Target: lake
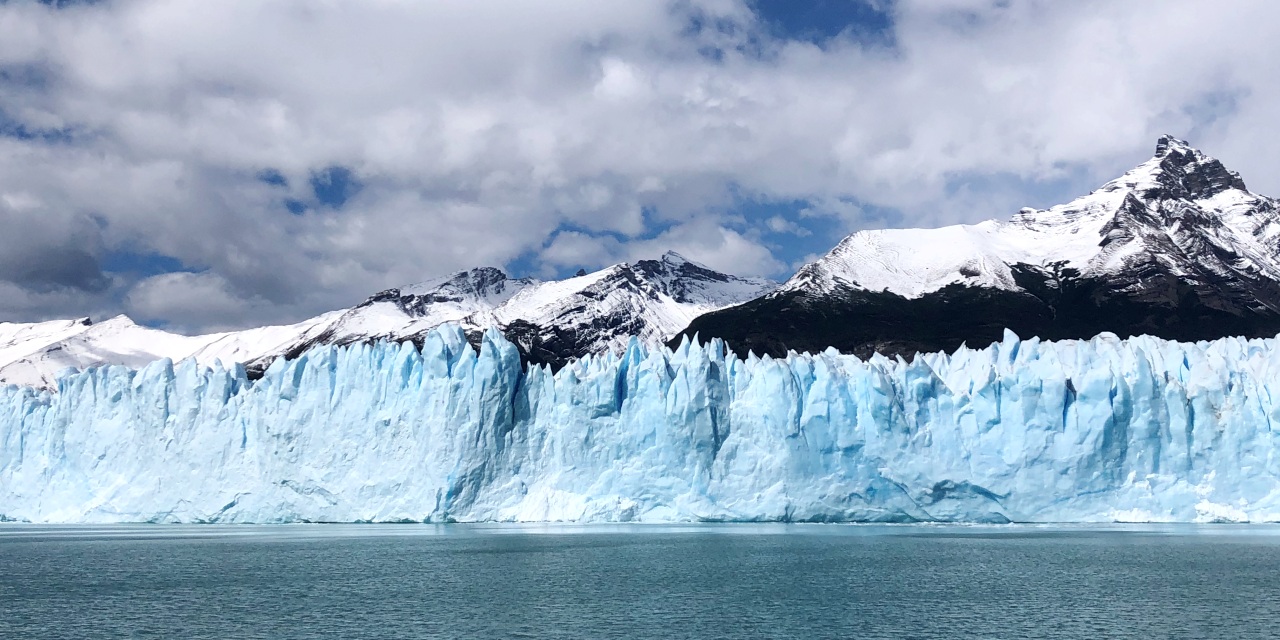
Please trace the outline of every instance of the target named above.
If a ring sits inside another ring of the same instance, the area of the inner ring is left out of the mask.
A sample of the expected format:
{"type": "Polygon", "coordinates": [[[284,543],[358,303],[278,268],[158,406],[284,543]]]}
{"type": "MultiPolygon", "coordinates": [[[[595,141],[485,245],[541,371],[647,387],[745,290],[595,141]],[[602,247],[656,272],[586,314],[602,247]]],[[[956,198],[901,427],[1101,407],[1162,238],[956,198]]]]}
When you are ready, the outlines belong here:
{"type": "Polygon", "coordinates": [[[0,636],[7,638],[1127,638],[1270,638],[1280,636],[1280,528],[1269,526],[883,526],[831,525],[535,526],[503,525],[49,526],[0,524],[0,636]]]}

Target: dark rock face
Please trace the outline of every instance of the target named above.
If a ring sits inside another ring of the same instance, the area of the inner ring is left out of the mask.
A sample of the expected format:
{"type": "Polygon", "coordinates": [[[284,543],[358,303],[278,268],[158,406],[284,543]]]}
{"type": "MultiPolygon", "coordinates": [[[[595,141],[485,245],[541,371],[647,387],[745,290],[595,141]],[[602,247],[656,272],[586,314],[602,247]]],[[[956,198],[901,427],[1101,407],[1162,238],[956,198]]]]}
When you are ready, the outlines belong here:
{"type": "Polygon", "coordinates": [[[653,283],[676,301],[683,303],[694,302],[700,286],[704,286],[708,283],[727,283],[735,278],[684,260],[674,253],[668,253],[668,259],[660,260],[643,260],[636,263],[633,268],[646,280],[653,283]]]}
{"type": "MultiPolygon", "coordinates": [[[[514,321],[503,328],[503,335],[520,350],[523,359],[526,363],[549,366],[553,371],[557,371],[571,361],[591,352],[591,336],[596,334],[613,335],[630,335],[640,330],[640,322],[636,317],[619,314],[608,316],[593,317],[590,322],[571,326],[552,325],[540,326],[521,320],[514,321]]],[[[475,345],[481,333],[469,334],[469,338],[475,345]]]]}
{"type": "Polygon", "coordinates": [[[367,307],[379,302],[392,302],[408,315],[412,317],[419,317],[427,314],[430,307],[436,303],[461,302],[469,298],[482,298],[499,295],[512,288],[519,288],[531,282],[527,279],[512,279],[499,269],[491,267],[481,267],[458,273],[452,278],[442,283],[433,291],[417,294],[405,293],[395,288],[386,290],[373,295],[355,308],[367,307]]]}
{"type": "Polygon", "coordinates": [[[1119,283],[1075,278],[1069,273],[1053,273],[1028,265],[1017,265],[1015,272],[1023,292],[953,285],[911,300],[891,293],[850,289],[833,296],[809,297],[792,291],[698,317],[682,335],[723,338],[739,356],[753,350],[758,355],[784,356],[788,350],[815,352],[831,347],[866,358],[875,353],[909,358],[917,352],[953,351],[960,346],[982,347],[1000,340],[1006,327],[1021,336],[1053,340],[1089,338],[1106,331],[1125,337],[1146,334],[1181,341],[1209,340],[1226,336],[1271,337],[1280,333],[1280,314],[1255,304],[1243,303],[1223,293],[1231,288],[1191,284],[1179,278],[1154,271],[1144,274],[1145,288],[1132,293],[1119,283]]]}
{"type": "MultiPolygon", "coordinates": [[[[527,363],[549,366],[556,371],[572,360],[601,350],[601,344],[622,344],[631,336],[644,336],[653,332],[652,307],[661,303],[663,295],[681,304],[704,304],[715,300],[724,293],[718,287],[727,283],[744,283],[742,279],[709,269],[669,252],[659,260],[645,260],[611,269],[608,275],[565,300],[558,316],[537,324],[517,319],[501,328],[506,338],[518,347],[527,363]]],[[[481,334],[473,331],[472,342],[477,343],[481,334]]]]}
{"type": "Polygon", "coordinates": [[[1144,195],[1144,199],[1201,199],[1210,197],[1229,189],[1248,190],[1238,173],[1228,170],[1220,161],[1210,158],[1197,158],[1194,150],[1170,136],[1162,136],[1156,146],[1156,157],[1161,159],[1161,181],[1163,189],[1155,192],[1149,191],[1144,195]]]}
{"type": "MultiPolygon", "coordinates": [[[[525,363],[548,366],[557,371],[570,361],[595,351],[601,342],[644,333],[648,319],[645,314],[648,305],[658,300],[660,285],[638,268],[625,266],[617,269],[608,276],[576,293],[562,308],[558,316],[540,324],[516,319],[501,328],[505,337],[519,348],[525,363]]],[[[474,331],[468,334],[473,344],[477,344],[482,332],[474,331]]]]}

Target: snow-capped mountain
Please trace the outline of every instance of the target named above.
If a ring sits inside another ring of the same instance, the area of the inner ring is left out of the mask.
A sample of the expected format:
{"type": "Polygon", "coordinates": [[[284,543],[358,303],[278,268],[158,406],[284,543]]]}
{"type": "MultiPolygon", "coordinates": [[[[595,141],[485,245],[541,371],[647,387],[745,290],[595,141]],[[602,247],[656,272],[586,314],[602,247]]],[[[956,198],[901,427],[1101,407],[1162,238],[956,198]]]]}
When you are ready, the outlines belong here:
{"type": "MultiPolygon", "coordinates": [[[[476,343],[485,328],[497,326],[520,348],[528,361],[558,366],[573,358],[623,347],[632,335],[646,342],[661,342],[672,337],[699,315],[757,298],[778,286],[773,281],[722,274],[670,251],[659,259],[625,263],[558,281],[512,279],[496,268],[483,268],[460,272],[445,278],[379,293],[344,313],[323,332],[306,337],[282,352],[290,358],[317,344],[344,344],[373,339],[420,340],[427,331],[448,321],[461,325],[476,343]]],[[[275,356],[249,363],[255,370],[275,356]]]]}
{"type": "Polygon", "coordinates": [[[86,318],[74,320],[62,320],[28,324],[0,323],[0,378],[5,382],[28,386],[48,386],[51,381],[50,373],[70,367],[79,367],[88,362],[110,362],[133,366],[141,366],[155,359],[154,350],[145,339],[154,333],[159,335],[160,339],[175,338],[175,342],[164,346],[166,350],[179,351],[189,347],[177,344],[183,337],[137,327],[138,331],[126,331],[122,337],[118,326],[124,318],[116,318],[96,326],[86,318]],[[122,339],[110,340],[111,335],[122,339]]]}
{"type": "Polygon", "coordinates": [[[458,272],[445,277],[378,293],[353,308],[326,313],[299,323],[199,336],[184,336],[139,326],[123,315],[97,324],[85,319],[26,324],[0,323],[0,382],[53,389],[57,374],[68,367],[83,368],[113,363],[135,367],[166,357],[178,362],[189,358],[210,366],[216,361],[244,364],[253,377],[279,357],[292,358],[319,344],[345,344],[378,340],[420,340],[431,329],[447,322],[460,324],[476,342],[487,327],[497,327],[522,349],[528,361],[559,366],[571,358],[621,348],[633,334],[650,343],[669,339],[701,314],[760,297],[778,285],[772,281],[737,277],[717,272],[670,252],[659,259],[620,264],[556,282],[510,277],[498,268],[485,267],[458,272]]]}
{"type": "Polygon", "coordinates": [[[820,260],[808,265],[766,298],[700,318],[687,331],[725,338],[738,349],[777,354],[833,346],[865,355],[874,351],[902,353],[953,349],[966,341],[975,346],[1000,339],[1003,328],[1048,339],[1087,338],[1105,330],[1122,335],[1149,334],[1172,339],[1197,340],[1233,335],[1274,336],[1280,329],[1280,217],[1275,200],[1249,192],[1238,174],[1180,140],[1166,135],[1159,140],[1154,157],[1088,195],[1046,210],[1024,209],[1010,220],[939,228],[863,231],[851,235],[820,260]]]}
{"type": "Polygon", "coordinates": [[[81,369],[110,364],[138,367],[163,358],[176,361],[192,359],[208,366],[220,361],[225,364],[252,362],[270,354],[281,354],[291,345],[322,333],[341,316],[341,312],[332,312],[294,325],[260,327],[243,331],[193,336],[186,336],[140,326],[123,314],[96,324],[87,318],[25,324],[0,322],[0,383],[53,389],[57,374],[67,368],[81,369]]]}

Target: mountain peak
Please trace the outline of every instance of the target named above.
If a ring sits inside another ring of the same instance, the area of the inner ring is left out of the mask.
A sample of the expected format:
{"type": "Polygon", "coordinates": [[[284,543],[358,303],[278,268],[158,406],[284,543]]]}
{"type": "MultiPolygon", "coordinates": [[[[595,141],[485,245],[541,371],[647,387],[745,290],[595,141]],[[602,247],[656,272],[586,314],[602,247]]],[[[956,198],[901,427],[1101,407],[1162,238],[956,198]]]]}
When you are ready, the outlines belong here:
{"type": "Polygon", "coordinates": [[[669,264],[678,265],[691,262],[690,261],[678,253],[673,250],[669,250],[661,256],[661,261],[669,264]]]}
{"type": "Polygon", "coordinates": [[[1247,192],[1247,188],[1239,174],[1226,168],[1219,160],[1203,153],[1183,140],[1167,134],[1158,139],[1154,156],[1118,178],[1109,182],[1100,189],[1105,192],[1114,192],[1118,190],[1132,191],[1141,200],[1147,202],[1159,200],[1205,200],[1231,190],[1247,192]]]}
{"type": "Polygon", "coordinates": [[[1146,196],[1173,199],[1205,199],[1232,189],[1247,191],[1246,186],[1239,174],[1226,168],[1220,161],[1204,154],[1184,141],[1169,135],[1164,135],[1159,139],[1153,160],[1158,160],[1159,175],[1155,177],[1160,187],[1147,190],[1146,196]]]}
{"type": "Polygon", "coordinates": [[[510,279],[503,270],[493,267],[478,267],[457,271],[444,276],[393,289],[397,294],[414,295],[423,295],[444,292],[486,294],[495,287],[500,287],[510,279]]]}
{"type": "Polygon", "coordinates": [[[1163,158],[1171,154],[1184,154],[1189,153],[1198,155],[1201,153],[1192,147],[1185,141],[1168,134],[1164,134],[1158,139],[1154,157],[1157,158],[1163,158]]]}
{"type": "MultiPolygon", "coordinates": [[[[1280,216],[1271,200],[1249,193],[1239,175],[1177,137],[1165,134],[1157,140],[1156,155],[1087,195],[1045,210],[1023,208],[1008,222],[992,220],[973,225],[956,225],[934,229],[863,230],[845,238],[823,258],[800,269],[780,290],[824,295],[850,288],[916,298],[952,285],[1021,291],[1025,264],[1034,269],[1068,269],[1080,276],[1117,279],[1135,277],[1152,264],[1162,267],[1177,262],[1176,275],[1207,272],[1233,273],[1241,269],[1272,273],[1280,283],[1280,254],[1275,248],[1280,232],[1280,216]]],[[[1132,290],[1147,288],[1149,283],[1139,281],[1132,290]]]]}

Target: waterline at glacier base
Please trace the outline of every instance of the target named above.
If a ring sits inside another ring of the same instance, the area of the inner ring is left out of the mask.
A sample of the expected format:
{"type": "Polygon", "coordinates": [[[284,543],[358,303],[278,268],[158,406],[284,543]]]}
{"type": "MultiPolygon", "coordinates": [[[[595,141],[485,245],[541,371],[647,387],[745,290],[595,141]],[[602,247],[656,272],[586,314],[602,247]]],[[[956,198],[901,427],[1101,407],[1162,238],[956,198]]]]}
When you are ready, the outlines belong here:
{"type": "Polygon", "coordinates": [[[0,519],[52,523],[159,522],[733,521],[918,522],[1280,521],[1280,340],[1226,339],[1190,344],[1145,337],[1048,343],[1012,336],[985,349],[919,356],[911,362],[875,357],[868,361],[832,352],[775,359],[737,358],[718,341],[670,350],[633,343],[620,355],[591,356],[557,371],[522,366],[517,348],[491,330],[477,353],[455,327],[432,331],[420,350],[411,343],[319,347],[292,361],[278,360],[259,381],[249,382],[242,368],[218,369],[160,361],[138,371],[112,366],[62,376],[56,394],[19,387],[0,387],[0,519]]]}

